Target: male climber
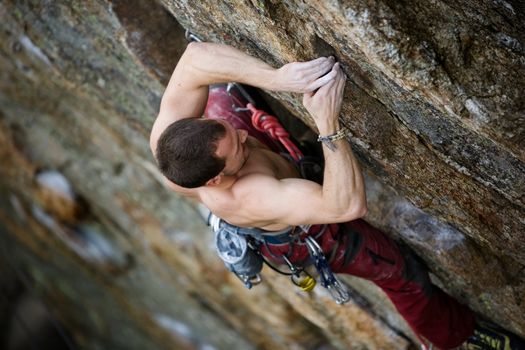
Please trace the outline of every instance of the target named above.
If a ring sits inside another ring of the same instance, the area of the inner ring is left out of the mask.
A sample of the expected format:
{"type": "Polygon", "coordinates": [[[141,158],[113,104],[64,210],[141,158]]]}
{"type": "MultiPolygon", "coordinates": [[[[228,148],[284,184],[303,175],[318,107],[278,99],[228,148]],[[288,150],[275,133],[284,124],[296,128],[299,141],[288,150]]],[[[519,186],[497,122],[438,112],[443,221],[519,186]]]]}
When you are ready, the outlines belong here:
{"type": "MultiPolygon", "coordinates": [[[[346,139],[347,131],[338,123],[346,79],[339,63],[332,57],[322,57],[311,61],[290,63],[276,69],[229,46],[207,43],[191,43],[177,64],[161,102],[160,111],[151,131],[150,147],[169,186],[178,193],[201,202],[217,216],[233,226],[262,229],[267,235],[287,233],[292,234],[299,228],[306,235],[314,236],[326,255],[330,257],[330,266],[334,272],[350,274],[371,280],[384,291],[417,335],[444,349],[454,348],[468,340],[478,349],[498,349],[485,340],[498,335],[476,325],[471,311],[430,283],[427,274],[410,254],[403,253],[394,241],[361,219],[367,212],[365,188],[360,167],[346,139]],[[210,85],[233,81],[269,90],[303,93],[303,104],[314,120],[322,140],[325,166],[323,185],[301,178],[295,165],[256,138],[249,135],[250,130],[236,128],[228,118],[203,118],[208,100],[210,85]]],[[[274,257],[285,254],[294,261],[305,260],[305,249],[288,242],[283,245],[267,246],[263,254],[274,257]]]]}

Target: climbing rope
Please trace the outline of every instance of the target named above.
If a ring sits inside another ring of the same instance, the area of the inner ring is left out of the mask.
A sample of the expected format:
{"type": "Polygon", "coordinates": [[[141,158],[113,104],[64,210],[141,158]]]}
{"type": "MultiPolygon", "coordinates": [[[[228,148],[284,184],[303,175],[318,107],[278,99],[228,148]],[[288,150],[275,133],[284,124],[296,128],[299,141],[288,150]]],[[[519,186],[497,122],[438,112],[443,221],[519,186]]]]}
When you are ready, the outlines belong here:
{"type": "Polygon", "coordinates": [[[268,133],[273,138],[280,141],[295,161],[299,161],[303,156],[302,152],[299,149],[290,139],[290,135],[284,128],[276,117],[269,115],[264,111],[256,108],[252,103],[247,103],[247,108],[252,114],[251,118],[253,126],[259,131],[268,133]]]}

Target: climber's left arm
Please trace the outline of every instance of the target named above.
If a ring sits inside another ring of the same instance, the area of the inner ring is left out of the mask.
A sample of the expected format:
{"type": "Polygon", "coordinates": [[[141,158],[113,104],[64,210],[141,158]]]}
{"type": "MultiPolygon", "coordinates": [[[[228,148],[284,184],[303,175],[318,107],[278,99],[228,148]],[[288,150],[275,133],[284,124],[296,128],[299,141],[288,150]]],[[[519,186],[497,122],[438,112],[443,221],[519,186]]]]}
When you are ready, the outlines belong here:
{"type": "Polygon", "coordinates": [[[208,86],[212,84],[229,82],[233,81],[274,91],[306,92],[314,91],[336,77],[331,70],[334,63],[333,57],[321,57],[311,61],[290,63],[276,69],[262,61],[246,54],[230,46],[210,43],[190,43],[176,66],[162,99],[159,114],[153,126],[150,138],[150,145],[154,153],[157,141],[163,131],[172,123],[180,119],[202,116],[206,105],[208,94],[208,86]]]}

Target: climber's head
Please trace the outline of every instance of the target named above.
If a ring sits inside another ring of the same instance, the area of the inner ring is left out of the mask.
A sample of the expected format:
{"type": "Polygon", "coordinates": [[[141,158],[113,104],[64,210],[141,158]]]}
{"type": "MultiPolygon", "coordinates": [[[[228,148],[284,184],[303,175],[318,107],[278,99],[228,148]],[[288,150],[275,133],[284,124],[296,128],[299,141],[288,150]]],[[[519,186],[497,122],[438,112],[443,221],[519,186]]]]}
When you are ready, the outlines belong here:
{"type": "Polygon", "coordinates": [[[206,185],[213,185],[219,183],[223,175],[234,175],[242,168],[247,158],[247,152],[244,144],[247,138],[247,132],[243,130],[236,130],[229,122],[222,120],[214,120],[198,118],[186,118],[174,122],[161,134],[157,145],[156,156],[159,167],[164,176],[177,185],[187,188],[194,188],[206,185]]]}

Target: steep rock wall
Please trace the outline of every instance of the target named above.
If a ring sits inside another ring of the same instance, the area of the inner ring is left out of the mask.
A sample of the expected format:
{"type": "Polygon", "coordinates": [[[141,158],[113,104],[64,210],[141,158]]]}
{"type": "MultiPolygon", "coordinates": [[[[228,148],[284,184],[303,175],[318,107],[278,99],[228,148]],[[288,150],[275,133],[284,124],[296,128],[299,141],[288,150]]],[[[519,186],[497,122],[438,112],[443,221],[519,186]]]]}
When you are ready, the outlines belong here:
{"type": "MultiPolygon", "coordinates": [[[[446,284],[458,295],[465,291],[472,305],[480,312],[493,315],[503,308],[488,306],[504,299],[505,317],[518,330],[523,330],[522,310],[525,219],[523,201],[525,178],[523,150],[524,114],[522,92],[525,84],[524,29],[524,7],[520,2],[482,2],[460,1],[453,5],[443,1],[414,2],[402,1],[242,1],[186,3],[164,0],[163,2],[183,25],[211,40],[230,43],[277,65],[294,60],[305,60],[322,55],[335,54],[342,63],[349,78],[342,118],[354,133],[351,142],[371,176],[392,189],[381,188],[380,192],[393,190],[409,201],[394,204],[388,209],[381,202],[390,196],[378,196],[378,201],[371,201],[372,213],[367,218],[394,234],[398,233],[419,250],[436,272],[442,269],[446,284]],[[421,212],[408,213],[402,208],[411,208],[409,202],[434,218],[422,220],[421,212]],[[508,317],[509,308],[515,311],[508,317]]],[[[297,95],[273,94],[301,119],[312,125],[297,95]]]]}
{"type": "MultiPolygon", "coordinates": [[[[348,97],[343,112],[343,118],[354,132],[355,143],[370,167],[381,180],[394,186],[420,207],[449,221],[486,246],[503,255],[510,255],[523,264],[524,229],[522,220],[514,220],[523,216],[524,171],[523,162],[523,101],[520,97],[524,83],[523,54],[520,43],[523,37],[522,5],[501,2],[481,4],[465,1],[453,7],[443,2],[413,3],[371,1],[287,2],[276,1],[202,2],[195,4],[165,1],[174,14],[186,26],[214,40],[234,43],[275,64],[334,53],[342,61],[353,83],[347,90],[348,97]],[[468,47],[462,46],[463,41],[468,41],[468,47]]],[[[290,96],[287,100],[301,118],[308,119],[298,100],[290,96]]]]}
{"type": "MultiPolygon", "coordinates": [[[[525,336],[524,301],[523,120],[523,6],[516,2],[459,2],[452,6],[443,2],[420,3],[356,1],[304,2],[244,1],[232,2],[175,2],[166,0],[161,3],[92,0],[88,1],[3,1],[0,5],[0,175],[0,236],[5,263],[24,274],[55,309],[80,345],[89,348],[200,348],[210,344],[217,348],[334,348],[405,349],[416,339],[379,291],[360,279],[346,278],[354,299],[344,307],[337,307],[319,287],[312,296],[296,292],[286,278],[264,271],[265,284],[247,292],[214,256],[210,235],[195,206],[163,188],[146,142],[165,84],[183,47],[182,30],[169,13],[207,40],[230,43],[275,65],[333,53],[340,59],[349,78],[343,116],[353,133],[352,144],[366,170],[370,212],[367,219],[414,248],[430,265],[437,283],[484,315],[525,336]],[[68,179],[71,188],[48,184],[47,176],[58,178],[57,170],[68,179]]],[[[311,125],[297,95],[273,94],[289,111],[311,125]]]]}

